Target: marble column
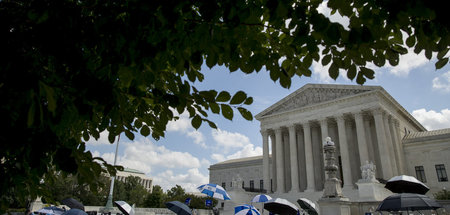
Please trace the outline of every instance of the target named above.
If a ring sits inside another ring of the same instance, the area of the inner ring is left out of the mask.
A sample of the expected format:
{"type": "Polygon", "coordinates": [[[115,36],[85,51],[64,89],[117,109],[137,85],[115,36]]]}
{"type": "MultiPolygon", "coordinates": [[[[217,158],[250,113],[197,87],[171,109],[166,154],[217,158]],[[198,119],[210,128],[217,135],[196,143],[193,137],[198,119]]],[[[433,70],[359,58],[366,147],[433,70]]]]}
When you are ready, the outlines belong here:
{"type": "Polygon", "coordinates": [[[277,156],[276,161],[277,181],[277,190],[275,190],[279,193],[284,193],[285,191],[284,169],[284,159],[283,152],[282,133],[282,128],[277,128],[275,131],[276,146],[277,148],[276,152],[277,156]]]}
{"type": "Polygon", "coordinates": [[[303,128],[303,135],[305,147],[305,156],[306,176],[306,188],[305,192],[314,192],[316,188],[316,185],[314,181],[314,163],[312,155],[312,151],[311,132],[311,125],[308,123],[310,122],[306,122],[302,124],[303,128]]]}
{"type": "Polygon", "coordinates": [[[296,126],[294,125],[290,125],[289,128],[289,140],[290,146],[289,151],[290,149],[291,178],[291,192],[295,193],[299,192],[299,183],[298,164],[297,151],[296,132],[296,126]]]}
{"type": "Polygon", "coordinates": [[[336,117],[338,128],[339,142],[340,150],[342,165],[343,179],[344,185],[343,189],[352,189],[353,185],[352,181],[352,177],[350,161],[350,157],[347,139],[345,123],[345,120],[343,115],[341,115],[336,117]]]}
{"type": "Polygon", "coordinates": [[[360,159],[360,166],[364,165],[365,163],[365,161],[370,161],[369,157],[368,148],[366,140],[366,137],[364,125],[363,116],[361,112],[357,112],[359,113],[354,113],[356,127],[357,139],[359,153],[360,159]]]}
{"type": "Polygon", "coordinates": [[[311,132],[310,123],[306,122],[302,124],[304,130],[304,134],[305,154],[306,171],[307,179],[307,186],[305,192],[314,192],[315,190],[314,171],[313,166],[314,168],[313,158],[313,154],[311,136],[311,132]]]}
{"type": "Polygon", "coordinates": [[[276,145],[276,141],[274,132],[272,131],[270,135],[269,135],[271,142],[272,152],[271,150],[272,160],[272,174],[271,178],[272,182],[270,188],[271,191],[274,192],[276,191],[277,183],[277,178],[276,161],[277,160],[276,153],[277,150],[276,145]]]}
{"type": "MultiPolygon", "coordinates": [[[[319,120],[320,124],[321,134],[321,142],[324,142],[325,140],[328,136],[328,123],[327,118],[326,118],[319,120]]],[[[328,175],[327,174],[323,175],[325,176],[325,181],[328,177],[328,175]]],[[[325,152],[323,155],[323,160],[325,160],[325,152]]]]}
{"type": "Polygon", "coordinates": [[[269,138],[267,130],[263,130],[261,131],[263,142],[263,185],[265,190],[270,191],[270,180],[269,153],[269,147],[268,138],[269,138]]]}
{"type": "Polygon", "coordinates": [[[397,154],[399,161],[399,174],[406,174],[405,161],[403,147],[400,136],[399,127],[400,126],[399,121],[398,119],[394,119],[393,122],[393,135],[398,149],[397,154]]]}
{"type": "Polygon", "coordinates": [[[388,147],[389,153],[390,158],[391,158],[392,172],[395,176],[396,175],[398,174],[397,167],[395,152],[395,149],[394,144],[392,140],[392,138],[389,120],[391,117],[392,116],[388,114],[384,114],[383,117],[384,125],[386,132],[386,143],[388,147]]]}
{"type": "Polygon", "coordinates": [[[379,154],[382,167],[377,167],[377,169],[381,169],[383,174],[381,177],[386,180],[389,180],[393,175],[390,156],[389,155],[388,147],[386,144],[386,135],[383,120],[384,111],[381,109],[374,109],[373,112],[375,122],[376,132],[377,139],[378,143],[379,154]]]}

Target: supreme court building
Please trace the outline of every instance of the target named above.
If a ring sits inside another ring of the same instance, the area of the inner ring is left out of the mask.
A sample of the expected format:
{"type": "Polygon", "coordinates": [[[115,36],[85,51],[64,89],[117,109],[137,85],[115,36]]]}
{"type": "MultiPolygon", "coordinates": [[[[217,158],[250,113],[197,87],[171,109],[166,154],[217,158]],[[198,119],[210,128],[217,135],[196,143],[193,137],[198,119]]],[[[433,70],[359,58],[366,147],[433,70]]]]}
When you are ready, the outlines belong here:
{"type": "Polygon", "coordinates": [[[321,196],[326,178],[324,170],[323,143],[326,137],[330,137],[336,146],[336,156],[339,168],[338,176],[342,183],[343,194],[353,201],[358,200],[357,183],[361,178],[361,166],[367,163],[372,163],[376,166],[375,173],[378,181],[383,182],[397,175],[411,175],[425,183],[430,189],[429,196],[445,187],[450,188],[447,172],[450,167],[450,129],[427,131],[423,126],[380,86],[339,85],[325,84],[307,84],[255,116],[260,121],[263,151],[263,155],[259,156],[225,161],[210,166],[210,182],[222,185],[225,189],[229,188],[237,178],[241,178],[242,184],[246,191],[266,192],[275,196],[290,199],[293,203],[298,197],[306,196],[316,202],[321,196]]]}

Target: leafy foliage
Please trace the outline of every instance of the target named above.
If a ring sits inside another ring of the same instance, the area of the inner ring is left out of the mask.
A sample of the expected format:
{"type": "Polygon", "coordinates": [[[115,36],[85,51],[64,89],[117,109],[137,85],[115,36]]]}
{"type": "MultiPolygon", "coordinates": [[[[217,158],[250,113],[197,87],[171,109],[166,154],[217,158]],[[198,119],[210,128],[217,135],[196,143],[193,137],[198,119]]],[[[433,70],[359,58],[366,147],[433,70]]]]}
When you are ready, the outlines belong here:
{"type": "Polygon", "coordinates": [[[77,177],[73,175],[68,175],[63,172],[55,172],[53,180],[47,180],[43,182],[44,189],[50,192],[41,199],[45,203],[59,205],[63,199],[68,198],[74,198],[86,205],[105,205],[107,198],[109,189],[110,179],[105,176],[101,176],[99,180],[99,185],[96,190],[91,190],[87,183],[79,183],[77,177]]]}
{"type": "MultiPolygon", "coordinates": [[[[316,10],[322,1],[265,0],[185,1],[181,0],[153,1],[132,0],[128,1],[18,0],[0,0],[0,33],[3,37],[0,43],[0,98],[0,115],[3,121],[0,136],[0,171],[2,176],[0,180],[0,193],[15,193],[18,199],[25,200],[47,195],[45,188],[39,183],[53,167],[64,172],[76,174],[79,183],[89,183],[94,189],[105,166],[112,175],[116,169],[86,150],[84,142],[93,137],[98,140],[100,132],[108,131],[111,144],[121,132],[131,139],[138,133],[158,139],[163,137],[168,121],[177,119],[176,115],[188,111],[193,128],[199,128],[204,122],[216,129],[215,123],[208,120],[208,113],[219,114],[232,121],[235,110],[248,120],[252,120],[252,114],[244,107],[251,104],[253,99],[241,91],[232,94],[223,91],[195,89],[195,83],[205,80],[200,70],[202,64],[212,67],[219,65],[229,68],[231,72],[239,70],[245,73],[260,72],[264,66],[273,81],[277,81],[284,87],[289,87],[293,76],[311,76],[311,64],[316,61],[329,66],[329,77],[337,78],[341,70],[348,70],[347,76],[359,84],[375,76],[369,65],[383,66],[387,63],[394,66],[399,63],[399,58],[411,48],[417,53],[424,51],[427,59],[437,54],[436,69],[447,65],[450,37],[448,33],[449,25],[446,8],[434,1],[412,0],[329,0],[327,4],[334,11],[350,19],[349,27],[334,23],[316,10]]],[[[1,199],[1,211],[9,204],[2,194],[1,199]]]]}
{"type": "Polygon", "coordinates": [[[450,192],[445,189],[442,190],[438,192],[433,194],[434,198],[438,200],[450,200],[450,192]]]}

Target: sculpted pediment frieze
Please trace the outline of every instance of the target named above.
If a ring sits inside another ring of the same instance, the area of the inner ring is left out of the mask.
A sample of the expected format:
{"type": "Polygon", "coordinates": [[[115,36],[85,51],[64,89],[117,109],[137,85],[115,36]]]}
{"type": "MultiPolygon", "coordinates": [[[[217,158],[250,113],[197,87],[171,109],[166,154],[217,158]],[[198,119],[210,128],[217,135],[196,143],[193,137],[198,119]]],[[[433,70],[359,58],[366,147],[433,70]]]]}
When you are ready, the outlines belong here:
{"type": "Polygon", "coordinates": [[[343,88],[308,88],[300,91],[299,93],[290,98],[285,101],[280,101],[280,104],[275,105],[272,109],[262,115],[265,116],[288,111],[308,106],[338,99],[370,91],[373,89],[357,89],[353,88],[349,89],[343,88]]]}

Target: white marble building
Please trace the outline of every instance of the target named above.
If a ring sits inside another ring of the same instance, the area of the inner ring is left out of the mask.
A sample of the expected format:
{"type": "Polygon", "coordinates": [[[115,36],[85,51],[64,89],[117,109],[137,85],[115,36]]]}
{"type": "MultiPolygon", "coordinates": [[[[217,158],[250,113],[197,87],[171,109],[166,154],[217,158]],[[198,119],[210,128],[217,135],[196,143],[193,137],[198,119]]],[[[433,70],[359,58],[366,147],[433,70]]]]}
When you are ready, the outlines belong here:
{"type": "Polygon", "coordinates": [[[124,182],[125,182],[127,177],[132,176],[139,177],[139,182],[148,192],[152,192],[153,184],[153,179],[150,177],[149,177],[142,172],[141,171],[129,168],[124,168],[124,170],[122,171],[117,171],[116,176],[116,180],[118,180],[124,182]]]}
{"type": "Polygon", "coordinates": [[[325,180],[322,144],[326,137],[330,136],[337,146],[336,156],[339,162],[339,177],[343,182],[343,193],[353,201],[359,200],[357,183],[361,176],[361,166],[370,161],[376,165],[376,178],[382,181],[401,174],[412,175],[421,180],[431,188],[428,195],[450,186],[446,172],[450,165],[450,129],[428,131],[380,86],[337,85],[319,84],[307,84],[255,116],[260,122],[263,151],[263,156],[224,161],[210,166],[210,182],[229,187],[237,174],[242,178],[245,188],[262,189],[277,196],[289,199],[294,203],[298,197],[305,196],[315,201],[321,197],[325,180]]]}

